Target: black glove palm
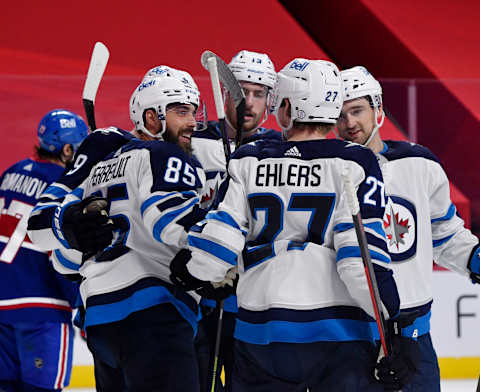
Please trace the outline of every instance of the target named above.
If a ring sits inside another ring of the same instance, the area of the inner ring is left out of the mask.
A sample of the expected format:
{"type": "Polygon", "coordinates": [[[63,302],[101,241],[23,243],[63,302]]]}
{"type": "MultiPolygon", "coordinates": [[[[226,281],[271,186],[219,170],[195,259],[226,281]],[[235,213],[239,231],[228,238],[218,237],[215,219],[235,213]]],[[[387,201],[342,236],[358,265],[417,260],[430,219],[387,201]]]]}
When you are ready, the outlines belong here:
{"type": "Polygon", "coordinates": [[[110,244],[113,238],[113,230],[116,229],[107,212],[108,200],[102,198],[90,196],[79,203],[73,204],[64,210],[62,224],[62,232],[71,248],[78,250],[85,254],[95,254],[103,249],[110,244]]]}

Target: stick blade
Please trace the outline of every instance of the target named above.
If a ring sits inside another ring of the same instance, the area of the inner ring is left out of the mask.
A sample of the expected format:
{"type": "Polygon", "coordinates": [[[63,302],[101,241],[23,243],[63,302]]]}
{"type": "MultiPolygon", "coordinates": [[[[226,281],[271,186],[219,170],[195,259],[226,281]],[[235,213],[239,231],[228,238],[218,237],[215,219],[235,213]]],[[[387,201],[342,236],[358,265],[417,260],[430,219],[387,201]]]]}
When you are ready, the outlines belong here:
{"type": "Polygon", "coordinates": [[[245,101],[245,95],[242,89],[234,75],[226,63],[218,56],[212,52],[207,50],[202,53],[201,58],[201,62],[204,68],[208,71],[208,59],[212,57],[216,58],[217,67],[219,78],[222,84],[228,91],[235,104],[235,107],[237,107],[245,101]]]}
{"type": "Polygon", "coordinates": [[[89,67],[87,75],[82,96],[83,99],[90,101],[94,104],[97,91],[107,65],[109,57],[109,52],[106,46],[101,42],[96,42],[93,50],[89,67]]]}

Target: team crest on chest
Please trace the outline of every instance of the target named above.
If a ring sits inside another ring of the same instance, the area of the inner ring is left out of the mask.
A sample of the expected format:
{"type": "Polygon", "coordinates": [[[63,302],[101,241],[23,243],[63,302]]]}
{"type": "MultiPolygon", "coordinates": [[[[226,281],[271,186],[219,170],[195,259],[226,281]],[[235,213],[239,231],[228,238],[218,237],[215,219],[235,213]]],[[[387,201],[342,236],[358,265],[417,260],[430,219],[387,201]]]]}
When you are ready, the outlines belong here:
{"type": "Polygon", "coordinates": [[[385,213],[383,221],[384,228],[387,239],[388,248],[392,261],[397,262],[408,260],[416,254],[417,239],[416,238],[416,226],[417,216],[415,206],[410,202],[400,197],[394,196],[390,196],[389,201],[385,209],[385,213]]]}

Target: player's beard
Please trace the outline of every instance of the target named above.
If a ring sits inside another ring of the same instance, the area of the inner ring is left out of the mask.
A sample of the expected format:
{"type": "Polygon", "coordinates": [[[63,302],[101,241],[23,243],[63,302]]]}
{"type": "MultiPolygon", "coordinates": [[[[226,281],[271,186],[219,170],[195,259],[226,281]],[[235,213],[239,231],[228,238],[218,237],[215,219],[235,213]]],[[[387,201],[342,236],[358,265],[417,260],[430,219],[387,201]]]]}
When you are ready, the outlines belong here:
{"type": "Polygon", "coordinates": [[[190,135],[192,131],[193,133],[193,128],[185,128],[181,130],[176,134],[174,134],[168,127],[164,135],[164,140],[178,145],[181,149],[189,155],[192,155],[192,151],[193,151],[191,144],[191,142],[187,144],[187,143],[180,142],[179,138],[184,134],[182,133],[187,133],[187,131],[190,135]]]}

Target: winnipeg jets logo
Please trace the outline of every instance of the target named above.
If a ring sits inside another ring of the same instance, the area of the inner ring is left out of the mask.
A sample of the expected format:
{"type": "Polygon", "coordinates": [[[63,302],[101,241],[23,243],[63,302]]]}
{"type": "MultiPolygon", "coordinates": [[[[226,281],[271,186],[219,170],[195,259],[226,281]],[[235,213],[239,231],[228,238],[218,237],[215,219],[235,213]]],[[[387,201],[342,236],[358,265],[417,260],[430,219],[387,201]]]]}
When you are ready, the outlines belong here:
{"type": "Polygon", "coordinates": [[[383,223],[387,240],[388,249],[391,256],[392,261],[397,262],[402,261],[406,261],[411,258],[416,254],[417,239],[416,226],[416,222],[417,216],[415,206],[410,202],[403,198],[395,196],[390,196],[385,212],[383,223]]]}
{"type": "Polygon", "coordinates": [[[405,235],[408,233],[410,226],[408,223],[408,219],[401,219],[398,212],[395,212],[392,206],[390,206],[390,212],[385,212],[384,222],[384,226],[389,246],[396,246],[397,250],[399,250],[399,245],[405,244],[405,235]]]}

